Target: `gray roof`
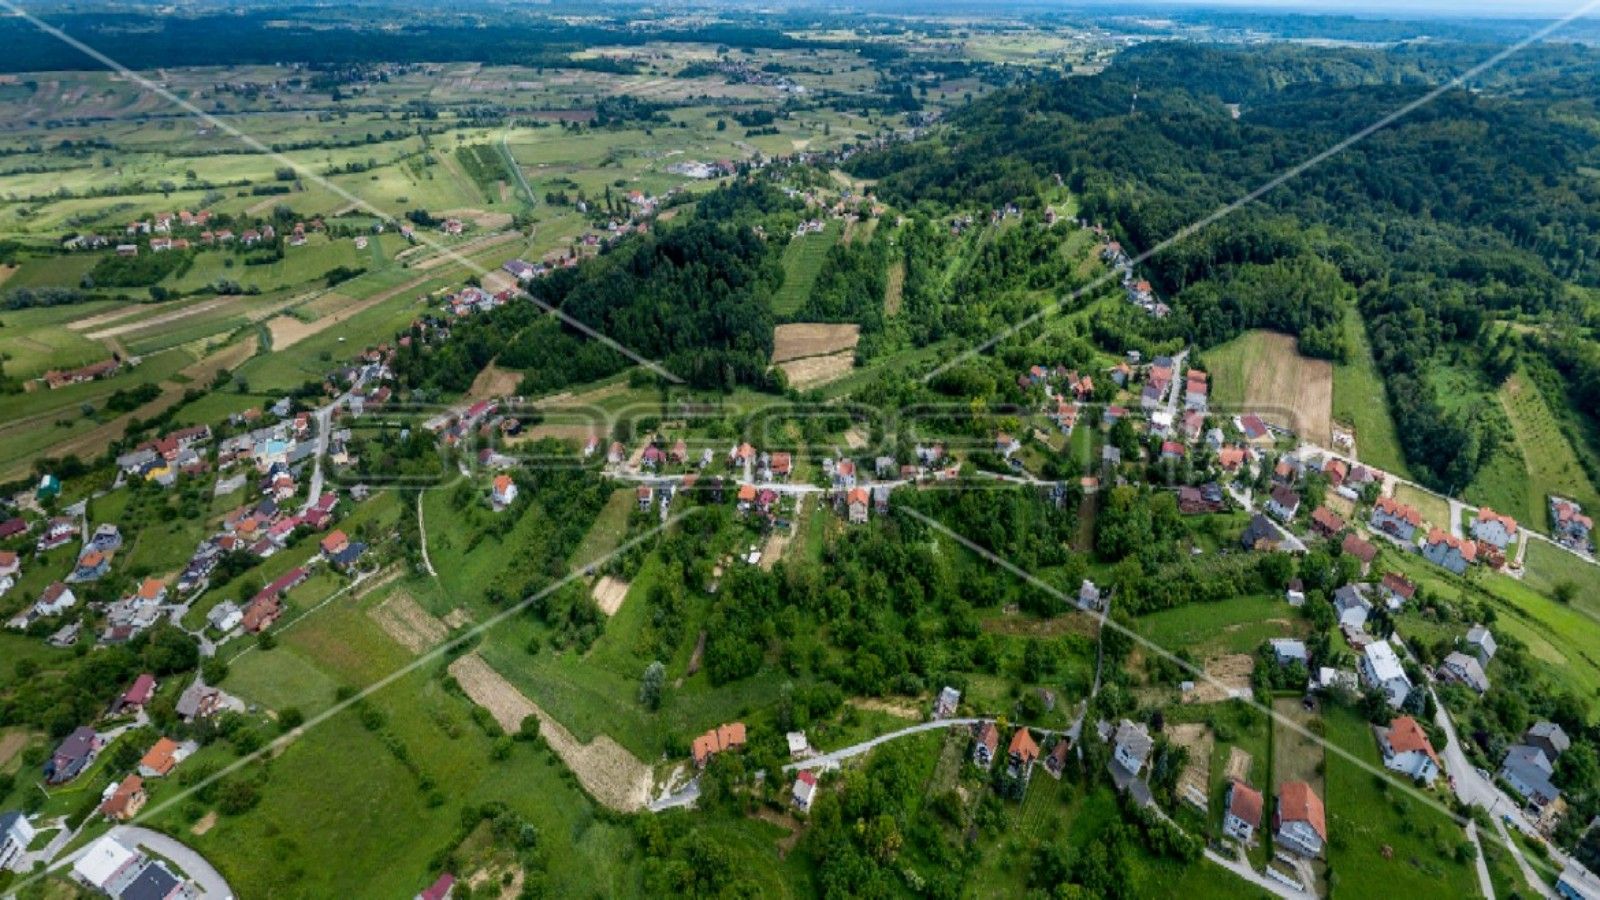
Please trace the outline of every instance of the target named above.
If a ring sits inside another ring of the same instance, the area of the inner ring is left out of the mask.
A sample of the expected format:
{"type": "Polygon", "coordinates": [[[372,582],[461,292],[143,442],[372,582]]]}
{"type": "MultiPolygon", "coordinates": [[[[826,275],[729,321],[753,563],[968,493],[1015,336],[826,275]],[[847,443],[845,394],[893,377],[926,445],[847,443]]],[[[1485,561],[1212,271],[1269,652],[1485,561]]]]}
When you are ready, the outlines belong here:
{"type": "Polygon", "coordinates": [[[1565,752],[1570,746],[1570,739],[1558,724],[1547,721],[1541,721],[1530,727],[1525,736],[1525,740],[1541,739],[1547,742],[1559,753],[1565,752]]]}
{"type": "Polygon", "coordinates": [[[1551,768],[1549,762],[1538,748],[1525,745],[1514,745],[1508,753],[1502,765],[1502,772],[1513,774],[1516,779],[1531,788],[1535,792],[1549,798],[1560,797],[1560,791],[1550,781],[1551,768]]]}
{"type": "Polygon", "coordinates": [[[22,812],[16,811],[0,813],[0,838],[12,831],[16,826],[18,822],[26,822],[26,817],[22,812]]]}
{"type": "Polygon", "coordinates": [[[1459,652],[1451,652],[1444,660],[1444,665],[1458,674],[1476,686],[1488,687],[1488,680],[1479,661],[1475,657],[1459,652]]]}
{"type": "Polygon", "coordinates": [[[1360,608],[1366,610],[1371,610],[1371,605],[1359,588],[1352,584],[1347,584],[1337,589],[1334,594],[1333,601],[1336,608],[1342,612],[1348,609],[1360,608]]]}
{"type": "Polygon", "coordinates": [[[1153,742],[1145,726],[1125,719],[1120,722],[1114,736],[1114,744],[1122,748],[1129,755],[1137,759],[1143,760],[1149,753],[1153,747],[1153,742]]]}

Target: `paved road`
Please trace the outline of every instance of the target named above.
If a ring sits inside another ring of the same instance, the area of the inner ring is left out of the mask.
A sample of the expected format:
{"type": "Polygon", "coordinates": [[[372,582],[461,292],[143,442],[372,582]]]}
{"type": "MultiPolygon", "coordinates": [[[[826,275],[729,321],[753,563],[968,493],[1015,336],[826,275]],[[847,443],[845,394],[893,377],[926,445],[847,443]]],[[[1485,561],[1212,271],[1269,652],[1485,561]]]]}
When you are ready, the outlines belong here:
{"type": "Polygon", "coordinates": [[[1206,847],[1204,852],[1205,858],[1211,862],[1227,869],[1239,877],[1266,891],[1286,900],[1315,900],[1316,895],[1305,891],[1298,891],[1288,885],[1266,876],[1255,870],[1249,865],[1237,859],[1230,859],[1206,847]]]}
{"type": "Polygon", "coordinates": [[[1480,885],[1480,889],[1488,900],[1496,900],[1496,895],[1477,832],[1477,821],[1472,821],[1467,824],[1466,833],[1469,840],[1474,846],[1476,850],[1475,865],[1480,885]]]}
{"type": "Polygon", "coordinates": [[[854,745],[782,766],[784,771],[797,771],[833,767],[844,760],[866,753],[880,745],[900,738],[929,731],[964,725],[969,727],[987,720],[980,718],[952,718],[934,720],[913,725],[894,732],[887,733],[854,745]]]}
{"type": "Polygon", "coordinates": [[[192,880],[197,884],[206,900],[225,900],[234,896],[234,892],[218,871],[199,853],[176,839],[151,829],[138,826],[119,826],[110,832],[117,840],[125,845],[146,849],[173,862],[192,880]]]}
{"type": "Polygon", "coordinates": [[[327,452],[331,437],[333,413],[342,405],[346,405],[349,401],[362,387],[365,379],[365,374],[358,374],[349,391],[314,411],[313,415],[317,428],[315,453],[312,474],[306,500],[301,511],[307,510],[322,496],[324,481],[324,457],[327,452]]]}

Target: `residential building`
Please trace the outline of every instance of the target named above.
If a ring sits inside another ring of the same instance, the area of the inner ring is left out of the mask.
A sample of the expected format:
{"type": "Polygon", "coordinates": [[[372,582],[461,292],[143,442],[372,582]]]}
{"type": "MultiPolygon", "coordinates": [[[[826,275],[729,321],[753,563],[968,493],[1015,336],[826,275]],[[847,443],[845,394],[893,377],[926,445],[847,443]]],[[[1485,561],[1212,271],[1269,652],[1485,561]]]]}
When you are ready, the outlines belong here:
{"type": "Polygon", "coordinates": [[[1145,765],[1153,748],[1153,742],[1145,725],[1125,719],[1119,723],[1113,738],[1113,762],[1130,775],[1137,775],[1145,765]]]}
{"type": "Polygon", "coordinates": [[[1280,665],[1287,665],[1293,663],[1299,663],[1304,666],[1309,666],[1309,655],[1305,643],[1296,639],[1280,638],[1270,640],[1269,644],[1273,653],[1275,661],[1280,665]]]}
{"type": "Polygon", "coordinates": [[[801,812],[809,812],[816,794],[818,782],[817,776],[812,771],[801,771],[797,776],[792,788],[792,801],[795,808],[801,812]]]}
{"type": "Polygon", "coordinates": [[[118,713],[125,713],[142,709],[146,706],[153,697],[157,686],[156,680],[152,674],[144,673],[136,677],[132,684],[119,699],[115,705],[118,713]]]}
{"type": "Polygon", "coordinates": [[[1523,744],[1539,749],[1553,766],[1561,754],[1570,747],[1570,740],[1560,725],[1547,721],[1540,721],[1531,726],[1523,736],[1523,744]]]}
{"type": "Polygon", "coordinates": [[[1435,527],[1428,534],[1423,545],[1422,552],[1426,559],[1456,574],[1463,574],[1468,566],[1477,559],[1477,546],[1472,542],[1456,538],[1447,532],[1435,527]]]}
{"type": "Polygon", "coordinates": [[[36,835],[36,831],[23,812],[13,812],[0,813],[0,871],[10,870],[32,843],[36,835]]]}
{"type": "Polygon", "coordinates": [[[1392,611],[1398,610],[1415,597],[1416,587],[1409,579],[1399,573],[1389,572],[1384,575],[1380,584],[1380,589],[1385,600],[1386,606],[1392,611]]]}
{"type": "Polygon", "coordinates": [[[1012,738],[1008,750],[1008,766],[1011,774],[1024,780],[1030,779],[1033,767],[1040,755],[1040,749],[1026,726],[1018,727],[1012,738]]]}
{"type": "Polygon", "coordinates": [[[1408,543],[1414,539],[1415,531],[1422,525],[1422,518],[1419,511],[1391,497],[1381,497],[1375,502],[1369,522],[1374,529],[1383,532],[1408,543]]]}
{"type": "Polygon", "coordinates": [[[157,740],[141,759],[138,765],[138,771],[141,776],[148,778],[164,777],[170,773],[174,767],[188,755],[183,746],[171,738],[163,736],[157,740]]]}
{"type": "Polygon", "coordinates": [[[1442,765],[1425,732],[1415,719],[1409,716],[1401,716],[1392,720],[1388,727],[1375,727],[1375,731],[1384,763],[1387,768],[1425,783],[1431,783],[1442,770],[1442,765]]]}
{"type": "Polygon", "coordinates": [[[1561,792],[1550,780],[1553,773],[1553,765],[1539,748],[1519,743],[1510,749],[1497,775],[1505,781],[1534,808],[1540,809],[1560,798],[1561,792]]]}
{"type": "Polygon", "coordinates": [[[1469,650],[1478,660],[1481,665],[1486,667],[1492,659],[1497,651],[1497,645],[1491,632],[1484,626],[1475,624],[1468,631],[1465,639],[1469,650]]]}
{"type": "Polygon", "coordinates": [[[694,762],[697,767],[703,768],[715,754],[742,748],[746,743],[746,726],[741,721],[721,725],[694,739],[691,749],[694,762]]]}
{"type": "Polygon", "coordinates": [[[75,778],[93,761],[104,744],[94,727],[80,726],[63,739],[44,766],[44,773],[47,783],[53,785],[62,784],[75,778]]]}
{"type": "Polygon", "coordinates": [[[1266,511],[1281,521],[1291,521],[1297,513],[1301,502],[1299,494],[1291,488],[1285,485],[1277,485],[1271,490],[1269,498],[1266,504],[1266,511]]]}
{"type": "Polygon", "coordinates": [[[517,497],[518,489],[514,479],[509,474],[499,474],[494,478],[491,493],[491,500],[493,507],[497,510],[502,510],[511,505],[517,497]]]}
{"type": "Polygon", "coordinates": [[[1363,628],[1372,610],[1372,605],[1365,595],[1364,585],[1348,584],[1336,589],[1333,598],[1337,623],[1341,626],[1363,628]]]}
{"type": "Polygon", "coordinates": [[[1274,828],[1276,841],[1292,851],[1308,857],[1319,857],[1327,838],[1324,803],[1310,785],[1302,781],[1292,781],[1280,785],[1277,809],[1274,816],[1274,828]]]}
{"type": "Polygon", "coordinates": [[[1341,546],[1343,554],[1359,561],[1360,565],[1359,571],[1363,575],[1367,574],[1378,553],[1377,547],[1352,531],[1344,537],[1341,546]]]}
{"type": "Polygon", "coordinates": [[[1481,507],[1472,526],[1472,533],[1474,538],[1489,544],[1503,551],[1515,537],[1517,532],[1517,521],[1512,517],[1496,513],[1491,507],[1481,507]]]}
{"type": "Polygon", "coordinates": [[[434,882],[414,896],[413,900],[450,900],[453,893],[455,878],[451,873],[446,872],[440,874],[434,882]]]}
{"type": "Polygon", "coordinates": [[[1487,692],[1490,686],[1489,681],[1478,659],[1458,651],[1449,654],[1438,667],[1438,677],[1446,681],[1462,684],[1481,694],[1487,692]]]}
{"type": "Polygon", "coordinates": [[[1283,541],[1283,535],[1273,523],[1264,515],[1257,513],[1252,516],[1250,523],[1242,534],[1241,543],[1245,549],[1268,552],[1276,550],[1283,541]]]}
{"type": "Polygon", "coordinates": [[[846,499],[848,519],[851,524],[861,524],[867,522],[870,499],[869,493],[865,488],[855,487],[848,490],[846,499]]]}
{"type": "Polygon", "coordinates": [[[1331,537],[1344,529],[1345,523],[1343,519],[1325,506],[1318,506],[1310,515],[1313,532],[1322,537],[1331,537]]]}
{"type": "Polygon", "coordinates": [[[1239,781],[1231,781],[1227,790],[1223,828],[1224,834],[1247,844],[1253,842],[1255,833],[1259,827],[1264,806],[1264,798],[1260,792],[1239,781]]]}
{"type": "Polygon", "coordinates": [[[1072,743],[1067,736],[1058,736],[1046,755],[1044,764],[1048,774],[1059,780],[1063,774],[1072,743]]]}
{"type": "Polygon", "coordinates": [[[1412,684],[1406,675],[1398,657],[1393,648],[1387,641],[1379,640],[1368,644],[1363,650],[1359,664],[1359,669],[1364,685],[1384,690],[1391,706],[1398,707],[1402,705],[1412,688],[1412,684]]]}
{"type": "Polygon", "coordinates": [[[981,768],[987,769],[992,765],[994,757],[998,750],[999,732],[993,721],[985,721],[979,725],[972,754],[973,762],[981,768]]]}
{"type": "Polygon", "coordinates": [[[786,732],[786,741],[791,757],[798,757],[807,754],[810,748],[806,734],[802,731],[786,732]]]}
{"type": "Polygon", "coordinates": [[[146,860],[141,855],[128,848],[109,835],[105,835],[89,846],[73,864],[72,875],[81,883],[115,897],[120,897],[138,876],[146,860]]]}
{"type": "Polygon", "coordinates": [[[143,780],[138,774],[130,774],[108,794],[97,810],[105,817],[114,821],[124,822],[135,817],[144,806],[148,797],[143,785],[143,780]]]}
{"type": "Polygon", "coordinates": [[[948,718],[955,715],[960,702],[961,692],[950,686],[945,686],[941,690],[936,700],[933,711],[933,718],[938,719],[948,718]]]}

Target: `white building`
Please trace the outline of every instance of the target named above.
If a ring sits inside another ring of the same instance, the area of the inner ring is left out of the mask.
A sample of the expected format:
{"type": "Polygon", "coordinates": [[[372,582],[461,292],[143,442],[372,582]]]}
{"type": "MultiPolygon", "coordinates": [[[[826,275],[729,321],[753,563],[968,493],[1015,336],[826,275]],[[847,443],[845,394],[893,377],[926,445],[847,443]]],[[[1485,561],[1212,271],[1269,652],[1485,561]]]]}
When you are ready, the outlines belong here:
{"type": "Polygon", "coordinates": [[[1362,680],[1365,685],[1382,689],[1387,694],[1390,704],[1395,707],[1402,706],[1412,687],[1393,648],[1387,641],[1379,640],[1366,645],[1361,658],[1359,668],[1362,680]]]}
{"type": "Polygon", "coordinates": [[[1413,717],[1402,716],[1394,719],[1388,727],[1375,727],[1385,767],[1426,783],[1430,783],[1439,775],[1441,768],[1440,762],[1426,734],[1413,717]]]}
{"type": "Polygon", "coordinates": [[[35,839],[36,832],[22,812],[8,812],[0,815],[0,871],[10,870],[35,839]]]}

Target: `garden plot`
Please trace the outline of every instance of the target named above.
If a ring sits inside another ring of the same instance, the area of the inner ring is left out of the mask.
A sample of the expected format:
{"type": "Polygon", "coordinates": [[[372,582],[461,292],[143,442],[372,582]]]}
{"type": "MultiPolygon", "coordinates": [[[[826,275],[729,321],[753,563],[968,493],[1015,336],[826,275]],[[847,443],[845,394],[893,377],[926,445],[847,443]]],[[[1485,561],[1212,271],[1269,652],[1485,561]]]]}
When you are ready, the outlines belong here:
{"type": "Polygon", "coordinates": [[[488,710],[505,731],[517,732],[528,715],[537,716],[541,737],[574,774],[585,790],[601,804],[618,811],[633,812],[642,809],[648,801],[652,784],[652,774],[649,768],[608,736],[600,735],[590,743],[583,743],[531,701],[474,652],[459,658],[449,666],[449,671],[472,701],[488,710]]]}
{"type": "Polygon", "coordinates": [[[437,645],[447,636],[448,632],[444,623],[426,611],[405,590],[398,590],[385,601],[369,610],[369,615],[389,637],[415,654],[420,654],[437,645]]]}

